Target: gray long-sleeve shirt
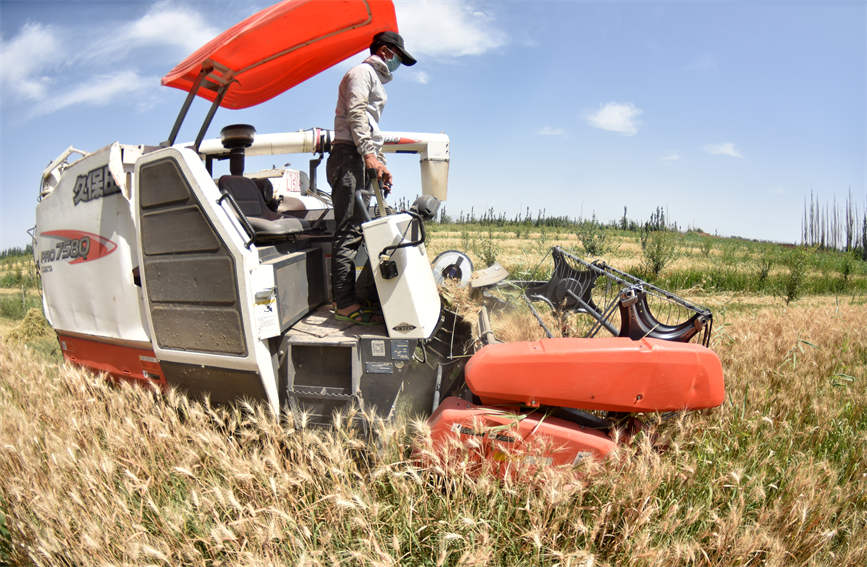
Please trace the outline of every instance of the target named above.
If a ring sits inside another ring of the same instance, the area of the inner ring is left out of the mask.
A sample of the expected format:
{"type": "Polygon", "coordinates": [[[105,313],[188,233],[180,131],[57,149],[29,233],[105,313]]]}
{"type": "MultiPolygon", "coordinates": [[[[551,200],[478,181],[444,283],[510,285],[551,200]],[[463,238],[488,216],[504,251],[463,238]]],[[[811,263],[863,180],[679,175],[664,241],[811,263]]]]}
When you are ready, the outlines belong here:
{"type": "Polygon", "coordinates": [[[392,75],[381,58],[376,55],[371,55],[361,64],[354,67],[347,72],[340,83],[334,123],[335,137],[336,141],[353,142],[361,155],[374,153],[384,164],[385,160],[382,152],[383,138],[379,126],[379,122],[387,99],[387,95],[383,85],[392,79],[392,75]]]}

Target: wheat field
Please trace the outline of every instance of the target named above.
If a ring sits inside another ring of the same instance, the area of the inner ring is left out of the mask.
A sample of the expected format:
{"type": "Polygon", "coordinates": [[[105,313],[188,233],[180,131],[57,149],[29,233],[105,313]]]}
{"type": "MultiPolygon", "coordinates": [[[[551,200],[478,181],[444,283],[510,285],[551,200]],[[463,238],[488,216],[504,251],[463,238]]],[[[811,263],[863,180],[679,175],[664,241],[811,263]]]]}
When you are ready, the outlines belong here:
{"type": "MultiPolygon", "coordinates": [[[[683,296],[714,311],[713,348],[723,361],[727,398],[721,408],[675,416],[646,416],[644,429],[603,462],[583,462],[577,467],[524,470],[503,479],[479,470],[463,449],[433,455],[425,422],[412,416],[374,425],[374,435],[363,437],[339,418],[333,431],[310,429],[250,403],[229,408],[188,401],[183,395],[107,383],[102,377],[59,363],[57,343],[38,310],[33,264],[25,258],[4,263],[0,309],[0,565],[558,565],[562,566],[753,565],[867,565],[867,313],[865,264],[832,252],[812,251],[805,256],[799,299],[784,300],[782,288],[790,271],[785,248],[739,240],[681,234],[677,254],[660,274],[661,284],[674,283],[683,296]]],[[[550,268],[549,246],[581,250],[581,239],[569,231],[532,228],[477,230],[445,227],[433,231],[429,254],[452,249],[467,251],[478,269],[495,258],[516,277],[543,277],[550,268]]],[[[494,330],[502,341],[540,339],[544,333],[527,310],[509,309],[493,313],[494,330]]],[[[605,259],[622,270],[642,269],[642,249],[635,235],[611,234],[605,259]]],[[[469,317],[479,307],[463,289],[445,290],[454,307],[469,317]]],[[[554,329],[550,312],[541,316],[554,329]]]]}
{"type": "Polygon", "coordinates": [[[112,386],[98,376],[50,360],[7,336],[0,345],[0,562],[16,565],[679,565],[866,565],[867,555],[867,308],[863,299],[813,296],[787,306],[766,297],[736,294],[704,297],[717,313],[713,346],[723,361],[728,395],[723,407],[664,420],[650,416],[646,429],[603,463],[585,462],[576,468],[544,469],[502,480],[474,469],[469,461],[456,456],[421,466],[411,450],[428,448],[424,421],[410,419],[375,426],[376,435],[366,439],[339,422],[331,432],[294,427],[254,405],[215,409],[172,392],[159,393],[125,385],[112,386]]]}

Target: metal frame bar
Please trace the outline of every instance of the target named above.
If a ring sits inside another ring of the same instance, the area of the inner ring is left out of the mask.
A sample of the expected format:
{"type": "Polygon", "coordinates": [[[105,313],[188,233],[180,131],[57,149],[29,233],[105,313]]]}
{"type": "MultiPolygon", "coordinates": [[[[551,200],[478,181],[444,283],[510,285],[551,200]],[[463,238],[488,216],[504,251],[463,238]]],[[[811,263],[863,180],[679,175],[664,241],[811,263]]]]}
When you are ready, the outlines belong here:
{"type": "MultiPolygon", "coordinates": [[[[620,294],[617,293],[604,311],[602,317],[607,323],[614,311],[618,306],[620,302],[620,294]]],[[[585,336],[586,338],[590,338],[596,335],[603,326],[602,320],[598,320],[585,336]]],[[[618,336],[619,332],[614,334],[618,336]]]]}
{"type": "Polygon", "coordinates": [[[198,92],[205,77],[213,70],[213,66],[206,62],[202,66],[201,70],[187,96],[180,110],[167,140],[160,144],[162,146],[170,146],[174,145],[177,135],[182,124],[191,105],[192,101],[198,92]]]}
{"type": "MultiPolygon", "coordinates": [[[[612,284],[622,287],[601,310],[595,307],[581,297],[586,288],[582,285],[565,289],[565,295],[573,300],[578,308],[572,310],[590,315],[595,321],[584,337],[594,337],[603,327],[615,336],[619,336],[620,331],[611,324],[610,320],[618,306],[624,303],[624,293],[635,296],[654,297],[658,301],[663,301],[668,305],[670,314],[673,307],[678,306],[702,318],[705,322],[698,336],[699,342],[708,347],[713,319],[710,310],[692,303],[671,292],[660,288],[635,276],[616,269],[600,261],[590,263],[558,247],[552,247],[550,254],[561,259],[561,268],[577,271],[585,270],[605,280],[609,290],[612,284]]],[[[513,286],[521,290],[521,295],[547,336],[551,337],[551,333],[533,306],[531,301],[542,301],[555,311],[559,310],[559,306],[553,305],[546,295],[528,293],[528,288],[533,285],[549,283],[556,280],[566,282],[565,276],[555,269],[549,282],[509,281],[503,283],[513,286]]]]}
{"type": "Polygon", "coordinates": [[[194,146],[194,151],[198,152],[199,148],[218,108],[224,97],[227,90],[231,83],[227,83],[220,86],[217,96],[214,100],[196,138],[194,146]]]}
{"type": "Polygon", "coordinates": [[[217,94],[200,129],[195,142],[194,149],[198,151],[209,126],[229,87],[234,81],[234,72],[228,67],[210,59],[206,59],[202,64],[202,67],[187,96],[179,112],[171,131],[168,139],[159,145],[166,147],[174,145],[181,126],[186,116],[194,98],[198,93],[206,79],[208,79],[208,90],[214,90],[217,94]],[[220,74],[214,74],[215,69],[220,74]]]}
{"type": "Polygon", "coordinates": [[[525,293],[521,295],[525,301],[531,312],[537,320],[538,323],[542,328],[546,334],[547,338],[553,338],[553,335],[546,325],[537,311],[534,307],[529,297],[525,293]]]}
{"type": "Polygon", "coordinates": [[[613,279],[625,287],[640,287],[645,291],[649,291],[672,301],[690,310],[703,314],[710,315],[710,311],[705,308],[694,304],[670,292],[625,272],[623,272],[605,263],[589,263],[559,247],[555,247],[563,256],[582,265],[582,266],[613,279]]]}
{"type": "Polygon", "coordinates": [[[571,290],[566,290],[566,292],[573,297],[579,305],[580,305],[592,316],[596,319],[599,324],[604,325],[609,332],[616,336],[619,334],[619,330],[613,327],[607,320],[606,316],[601,314],[571,290]]]}

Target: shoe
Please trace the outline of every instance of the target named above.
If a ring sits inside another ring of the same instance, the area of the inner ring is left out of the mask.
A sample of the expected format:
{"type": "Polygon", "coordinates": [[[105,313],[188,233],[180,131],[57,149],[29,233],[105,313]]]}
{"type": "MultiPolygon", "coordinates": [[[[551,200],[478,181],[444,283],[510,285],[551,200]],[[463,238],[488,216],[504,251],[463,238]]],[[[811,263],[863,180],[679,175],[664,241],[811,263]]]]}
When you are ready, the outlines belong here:
{"type": "Polygon", "coordinates": [[[371,302],[366,302],[359,308],[362,312],[375,314],[381,316],[382,312],[382,308],[380,304],[371,302]]]}
{"type": "Polygon", "coordinates": [[[350,322],[364,326],[374,326],[382,323],[383,319],[375,313],[370,311],[365,311],[360,308],[346,315],[339,314],[336,310],[333,315],[337,320],[350,322]]]}
{"type": "Polygon", "coordinates": [[[362,311],[380,313],[382,312],[382,308],[380,302],[376,300],[365,298],[356,298],[356,302],[359,304],[362,311]]]}

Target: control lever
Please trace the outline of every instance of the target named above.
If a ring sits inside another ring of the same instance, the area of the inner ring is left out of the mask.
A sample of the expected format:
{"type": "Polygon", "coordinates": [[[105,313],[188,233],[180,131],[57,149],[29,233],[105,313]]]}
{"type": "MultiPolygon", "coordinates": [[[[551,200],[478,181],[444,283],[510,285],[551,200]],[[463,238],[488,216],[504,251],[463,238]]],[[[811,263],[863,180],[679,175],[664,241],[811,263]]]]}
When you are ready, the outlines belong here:
{"type": "Polygon", "coordinates": [[[377,204],[377,216],[382,217],[386,216],[387,212],[384,193],[387,195],[390,191],[390,187],[387,186],[383,189],[376,174],[376,170],[367,168],[366,173],[369,180],[369,186],[372,188],[376,198],[377,204]]]}
{"type": "Polygon", "coordinates": [[[355,192],[355,206],[360,213],[363,218],[365,223],[372,220],[369,213],[368,208],[364,200],[367,199],[372,195],[369,191],[363,190],[359,190],[355,192]]]}

